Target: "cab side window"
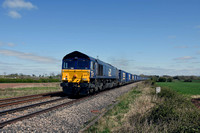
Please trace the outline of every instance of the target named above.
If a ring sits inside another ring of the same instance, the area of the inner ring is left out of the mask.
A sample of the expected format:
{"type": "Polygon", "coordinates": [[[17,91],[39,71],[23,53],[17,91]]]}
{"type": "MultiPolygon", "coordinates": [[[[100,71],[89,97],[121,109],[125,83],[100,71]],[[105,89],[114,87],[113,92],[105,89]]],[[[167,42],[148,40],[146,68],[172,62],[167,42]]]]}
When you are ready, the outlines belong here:
{"type": "Polygon", "coordinates": [[[92,60],[90,66],[91,70],[94,70],[95,64],[92,60]]]}

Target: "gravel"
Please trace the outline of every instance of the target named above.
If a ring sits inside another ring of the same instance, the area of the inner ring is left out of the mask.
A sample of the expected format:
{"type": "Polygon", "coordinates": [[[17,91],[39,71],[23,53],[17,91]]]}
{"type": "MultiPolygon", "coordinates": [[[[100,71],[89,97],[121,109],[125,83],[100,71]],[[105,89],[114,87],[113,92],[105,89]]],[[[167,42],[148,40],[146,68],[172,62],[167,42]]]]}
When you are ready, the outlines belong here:
{"type": "MultiPolygon", "coordinates": [[[[98,115],[98,112],[106,108],[114,102],[115,102],[116,98],[125,93],[129,91],[139,83],[134,83],[128,85],[110,90],[94,96],[88,99],[75,104],[63,107],[56,110],[52,111],[36,116],[32,118],[26,119],[10,125],[8,125],[0,130],[0,132],[66,132],[75,133],[79,131],[82,128],[93,118],[98,115]]],[[[47,105],[42,108],[49,106],[47,105]]]]}

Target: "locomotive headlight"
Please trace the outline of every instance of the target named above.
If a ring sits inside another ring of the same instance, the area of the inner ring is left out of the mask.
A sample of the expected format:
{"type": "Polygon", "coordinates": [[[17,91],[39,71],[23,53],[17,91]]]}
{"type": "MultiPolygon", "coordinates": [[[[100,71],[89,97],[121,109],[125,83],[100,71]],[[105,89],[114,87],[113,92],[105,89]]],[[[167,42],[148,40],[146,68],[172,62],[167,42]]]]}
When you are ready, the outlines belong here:
{"type": "Polygon", "coordinates": [[[87,79],[85,78],[81,79],[84,81],[87,81],[87,79]]]}
{"type": "Polygon", "coordinates": [[[64,80],[67,80],[67,74],[65,78],[64,76],[64,80]]]}

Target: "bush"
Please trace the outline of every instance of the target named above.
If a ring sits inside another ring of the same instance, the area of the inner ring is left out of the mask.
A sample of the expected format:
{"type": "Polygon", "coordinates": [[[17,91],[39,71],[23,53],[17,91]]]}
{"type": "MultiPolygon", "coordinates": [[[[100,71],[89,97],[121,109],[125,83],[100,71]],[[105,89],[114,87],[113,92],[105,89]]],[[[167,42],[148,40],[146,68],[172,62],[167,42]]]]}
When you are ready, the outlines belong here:
{"type": "Polygon", "coordinates": [[[160,94],[157,96],[165,100],[164,101],[153,108],[153,110],[143,118],[143,122],[144,122],[146,118],[149,124],[153,124],[154,126],[159,128],[158,130],[160,131],[167,130],[167,132],[199,132],[200,130],[200,111],[187,99],[181,95],[176,92],[166,88],[162,88],[162,90],[160,94]]]}
{"type": "Polygon", "coordinates": [[[167,82],[172,82],[172,78],[169,78],[168,77],[167,82]]]}
{"type": "Polygon", "coordinates": [[[188,79],[184,80],[184,82],[192,82],[192,80],[191,79],[188,79]]]}
{"type": "Polygon", "coordinates": [[[158,82],[166,82],[166,78],[162,77],[161,76],[158,80],[158,82]]]}

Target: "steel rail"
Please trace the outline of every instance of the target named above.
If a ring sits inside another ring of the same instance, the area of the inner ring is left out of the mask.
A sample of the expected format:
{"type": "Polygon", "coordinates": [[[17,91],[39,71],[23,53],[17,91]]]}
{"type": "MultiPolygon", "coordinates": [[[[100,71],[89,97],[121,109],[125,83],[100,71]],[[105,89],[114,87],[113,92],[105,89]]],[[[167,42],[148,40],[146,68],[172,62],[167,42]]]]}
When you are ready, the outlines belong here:
{"type": "Polygon", "coordinates": [[[12,106],[10,105],[15,105],[23,103],[32,102],[30,101],[35,101],[48,98],[51,97],[50,94],[49,96],[39,97],[29,99],[17,101],[6,103],[0,104],[1,109],[3,107],[12,106]]]}
{"type": "Polygon", "coordinates": [[[61,98],[52,100],[39,103],[28,105],[25,106],[12,109],[1,111],[0,112],[0,116],[6,115],[12,113],[25,110],[26,109],[33,108],[34,107],[43,105],[55,102],[67,99],[69,97],[65,97],[61,98]]]}

